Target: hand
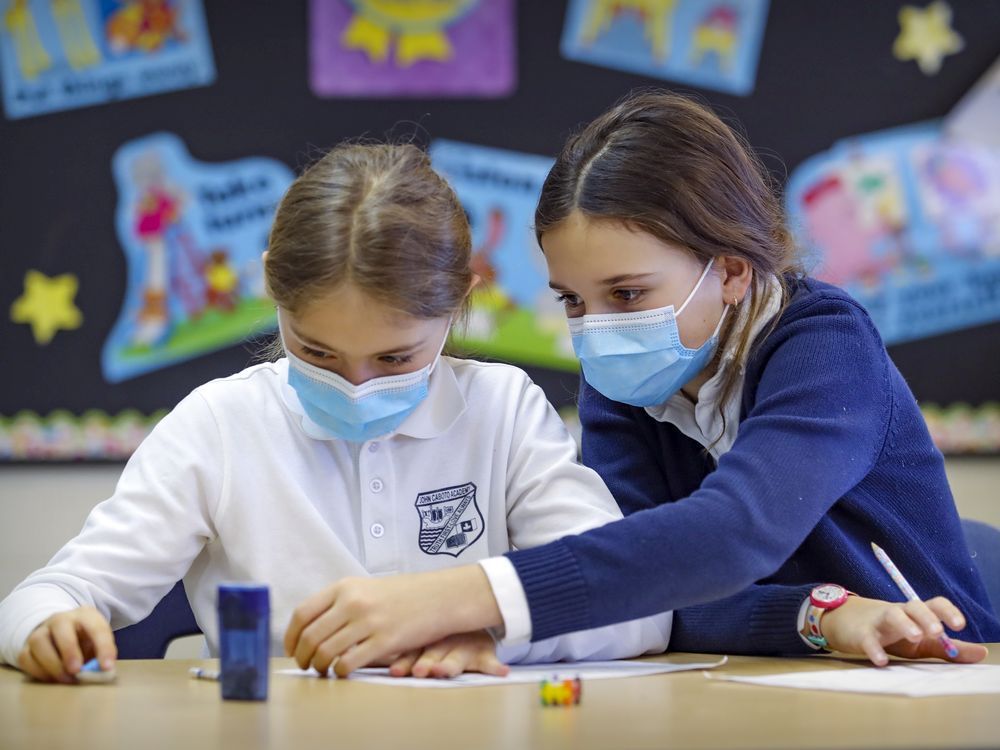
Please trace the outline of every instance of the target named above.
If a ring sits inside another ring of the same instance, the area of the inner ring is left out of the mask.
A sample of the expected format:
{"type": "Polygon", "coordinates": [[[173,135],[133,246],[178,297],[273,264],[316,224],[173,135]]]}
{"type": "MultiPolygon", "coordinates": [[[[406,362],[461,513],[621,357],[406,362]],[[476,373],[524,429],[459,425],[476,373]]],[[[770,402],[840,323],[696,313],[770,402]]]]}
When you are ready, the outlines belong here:
{"type": "Polygon", "coordinates": [[[334,672],[343,678],[354,670],[393,655],[402,655],[456,633],[465,633],[502,625],[502,619],[486,575],[477,564],[437,572],[374,578],[345,578],[309,598],[294,611],[284,639],[285,650],[304,670],[311,665],[323,675],[335,663],[334,672]]]}
{"type": "Polygon", "coordinates": [[[32,631],[18,656],[18,666],[23,672],[40,681],[51,682],[74,683],[76,675],[86,661],[97,657],[103,670],[113,669],[117,655],[117,651],[110,624],[94,607],[84,606],[73,610],[52,615],[32,631]]]}
{"type": "Polygon", "coordinates": [[[499,661],[496,655],[496,645],[494,640],[485,630],[476,632],[452,635],[426,647],[422,650],[416,649],[393,660],[390,666],[390,675],[398,677],[411,676],[416,677],[449,678],[465,672],[476,672],[504,677],[510,672],[508,666],[499,661]]]}
{"type": "Polygon", "coordinates": [[[955,631],[965,628],[965,619],[959,610],[945,597],[937,597],[926,602],[913,601],[900,604],[854,596],[850,596],[843,605],[824,614],[819,624],[830,649],[845,653],[864,653],[876,666],[884,666],[888,661],[888,654],[911,659],[934,657],[960,663],[975,663],[985,658],[988,652],[983,645],[951,639],[959,653],[955,658],[948,657],[938,639],[943,632],[942,621],[955,631]]]}

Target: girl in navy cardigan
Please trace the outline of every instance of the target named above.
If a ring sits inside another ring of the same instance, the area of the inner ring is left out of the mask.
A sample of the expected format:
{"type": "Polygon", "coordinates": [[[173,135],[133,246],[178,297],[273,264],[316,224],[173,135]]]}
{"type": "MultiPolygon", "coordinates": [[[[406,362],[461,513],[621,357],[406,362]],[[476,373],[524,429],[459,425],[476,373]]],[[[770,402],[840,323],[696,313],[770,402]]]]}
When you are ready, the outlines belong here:
{"type": "Polygon", "coordinates": [[[878,665],[893,655],[979,661],[986,649],[969,641],[999,641],[1000,628],[964,539],[940,455],[929,436],[917,405],[864,309],[845,293],[802,274],[776,193],[749,147],[707,108],[680,96],[657,91],[631,97],[597,119],[567,143],[545,182],[535,218],[553,288],[565,305],[584,377],[580,400],[584,461],[601,473],[627,517],[596,530],[504,556],[506,561],[428,575],[340,582],[292,620],[289,642],[323,614],[325,650],[343,654],[337,670],[342,675],[380,655],[403,652],[451,633],[504,625],[509,641],[541,638],[675,609],[671,649],[757,654],[806,653],[823,647],[865,654],[878,665]],[[870,549],[872,541],[886,550],[925,601],[891,604],[903,598],[870,549]],[[949,657],[938,639],[943,623],[957,639],[957,654],[949,657]]]}

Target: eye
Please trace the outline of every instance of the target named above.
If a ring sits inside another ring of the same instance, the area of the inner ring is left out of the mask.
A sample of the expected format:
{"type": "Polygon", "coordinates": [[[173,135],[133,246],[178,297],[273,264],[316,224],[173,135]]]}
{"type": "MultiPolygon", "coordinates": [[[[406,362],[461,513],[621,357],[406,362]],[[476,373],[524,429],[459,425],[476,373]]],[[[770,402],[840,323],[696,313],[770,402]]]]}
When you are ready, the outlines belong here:
{"type": "Polygon", "coordinates": [[[303,345],[302,348],[302,352],[306,355],[312,358],[317,359],[329,359],[332,355],[322,351],[303,345]]]}
{"type": "Polygon", "coordinates": [[[410,363],[414,357],[411,353],[407,355],[386,355],[379,358],[381,362],[394,366],[401,366],[410,363]]]}
{"type": "Polygon", "coordinates": [[[556,301],[562,304],[568,309],[578,308],[581,304],[581,300],[577,295],[570,293],[562,293],[556,295],[556,301]]]}
{"type": "Polygon", "coordinates": [[[615,298],[619,301],[629,304],[637,302],[643,297],[645,293],[643,290],[633,289],[615,289],[612,293],[615,298]]]}

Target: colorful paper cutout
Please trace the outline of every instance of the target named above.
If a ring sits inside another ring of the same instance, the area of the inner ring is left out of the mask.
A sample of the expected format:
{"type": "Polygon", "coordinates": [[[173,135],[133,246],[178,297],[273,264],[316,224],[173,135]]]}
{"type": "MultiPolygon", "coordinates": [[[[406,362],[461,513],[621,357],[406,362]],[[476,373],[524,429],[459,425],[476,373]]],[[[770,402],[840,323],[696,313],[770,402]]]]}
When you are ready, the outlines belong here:
{"type": "Polygon", "coordinates": [[[949,5],[941,0],[937,0],[924,8],[905,6],[897,13],[901,30],[893,45],[893,55],[900,61],[915,60],[923,73],[928,76],[936,74],[940,70],[944,56],[960,52],[964,46],[963,38],[951,28],[952,11],[949,5]]]}
{"type": "Polygon", "coordinates": [[[473,293],[472,308],[466,335],[453,338],[456,344],[476,354],[508,361],[571,370],[578,367],[568,333],[564,309],[548,286],[544,259],[532,229],[534,209],[552,160],[544,157],[443,140],[432,142],[430,152],[434,167],[447,178],[459,196],[471,223],[474,249],[473,267],[484,283],[473,293]]]}
{"type": "Polygon", "coordinates": [[[2,68],[4,104],[7,116],[13,119],[129,98],[206,85],[214,81],[215,71],[201,0],[9,0],[0,6],[0,64],[2,68]]]}
{"type": "Polygon", "coordinates": [[[0,415],[0,461],[28,461],[127,460],[167,411],[162,410],[148,416],[133,410],[127,410],[113,416],[98,410],[88,410],[78,417],[65,410],[56,410],[43,417],[31,411],[22,411],[10,416],[0,415]]]}
{"type": "Polygon", "coordinates": [[[785,192],[790,221],[802,244],[817,254],[816,276],[847,288],[869,311],[887,343],[898,343],[1000,319],[1000,150],[944,139],[937,122],[898,128],[848,139],[802,163],[792,174],[785,192]]]}
{"type": "Polygon", "coordinates": [[[10,316],[13,322],[30,325],[37,345],[47,345],[59,330],[74,330],[82,324],[83,317],[74,300],[78,287],[78,280],[75,274],[63,274],[52,278],[35,270],[28,270],[24,279],[24,293],[12,303],[10,316]]]}
{"type": "Polygon", "coordinates": [[[1000,56],[987,71],[950,111],[944,121],[944,130],[947,137],[986,146],[1000,149],[1000,56]]]}
{"type": "Polygon", "coordinates": [[[768,0],[570,0],[561,45],[562,54],[569,59],[728,92],[746,95],[752,93],[768,7],[768,0]]]}
{"type": "Polygon", "coordinates": [[[310,0],[310,24],[311,88],[319,96],[371,97],[428,96],[504,97],[512,93],[515,85],[515,11],[511,0],[310,0]]]}
{"type": "Polygon", "coordinates": [[[122,311],[101,353],[104,377],[113,383],[227,346],[275,326],[274,306],[266,297],[261,259],[275,207],[294,176],[284,164],[267,158],[247,158],[220,164],[204,164],[191,157],[179,137],[162,132],[127,143],[116,152],[112,163],[119,199],[115,226],[128,263],[127,286],[122,311]]]}
{"type": "Polygon", "coordinates": [[[976,407],[963,403],[941,406],[934,404],[921,404],[921,408],[933,441],[942,453],[949,455],[976,454],[1000,454],[1000,402],[988,402],[976,407]]]}

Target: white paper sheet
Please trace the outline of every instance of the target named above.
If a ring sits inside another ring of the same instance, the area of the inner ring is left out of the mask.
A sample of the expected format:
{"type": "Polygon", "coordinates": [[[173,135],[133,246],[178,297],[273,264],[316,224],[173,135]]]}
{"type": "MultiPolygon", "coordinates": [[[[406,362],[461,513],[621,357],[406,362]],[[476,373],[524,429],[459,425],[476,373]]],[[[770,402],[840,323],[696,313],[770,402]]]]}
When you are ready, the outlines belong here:
{"type": "Polygon", "coordinates": [[[717,679],[756,685],[802,689],[902,695],[912,697],[1000,693],[1000,665],[970,665],[913,663],[909,664],[895,664],[880,668],[865,668],[776,674],[756,677],[721,676],[717,679]]]}
{"type": "MultiPolygon", "coordinates": [[[[465,673],[449,679],[433,679],[390,676],[387,668],[367,668],[355,671],[349,680],[402,687],[435,688],[448,688],[490,686],[521,683],[539,683],[544,679],[554,677],[578,677],[584,682],[590,680],[646,676],[673,672],[711,669],[725,664],[728,657],[721,657],[719,661],[687,664],[633,661],[564,662],[549,664],[512,665],[510,672],[505,678],[475,673],[465,673]]],[[[319,676],[315,670],[281,669],[276,674],[310,677],[319,676]]]]}

